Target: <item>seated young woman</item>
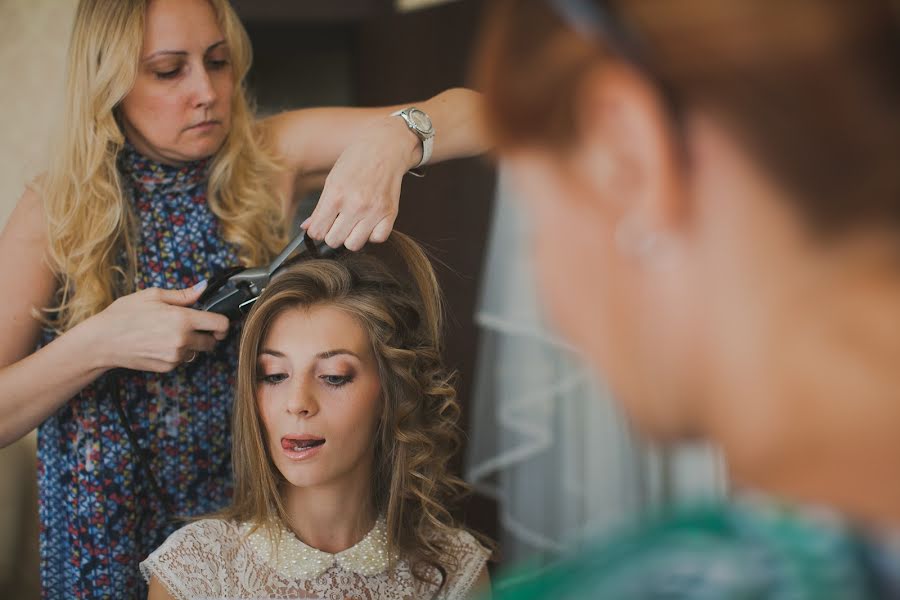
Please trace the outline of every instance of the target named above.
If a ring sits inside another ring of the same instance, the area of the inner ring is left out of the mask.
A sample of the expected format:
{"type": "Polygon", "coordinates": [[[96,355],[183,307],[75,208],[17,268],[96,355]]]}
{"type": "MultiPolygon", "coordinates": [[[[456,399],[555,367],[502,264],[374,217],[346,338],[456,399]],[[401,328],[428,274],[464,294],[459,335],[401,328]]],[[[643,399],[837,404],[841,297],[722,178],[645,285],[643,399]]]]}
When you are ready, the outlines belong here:
{"type": "Polygon", "coordinates": [[[457,396],[441,357],[442,308],[439,289],[430,262],[416,243],[396,231],[386,243],[400,258],[408,274],[395,273],[383,260],[367,252],[298,261],[278,273],[249,314],[242,334],[235,401],[233,455],[235,486],[233,504],[222,512],[179,529],[141,564],[151,599],[209,597],[248,598],[376,598],[384,600],[482,597],[490,589],[486,567],[489,551],[454,520],[448,508],[466,486],[446,468],[459,443],[457,396]]]}

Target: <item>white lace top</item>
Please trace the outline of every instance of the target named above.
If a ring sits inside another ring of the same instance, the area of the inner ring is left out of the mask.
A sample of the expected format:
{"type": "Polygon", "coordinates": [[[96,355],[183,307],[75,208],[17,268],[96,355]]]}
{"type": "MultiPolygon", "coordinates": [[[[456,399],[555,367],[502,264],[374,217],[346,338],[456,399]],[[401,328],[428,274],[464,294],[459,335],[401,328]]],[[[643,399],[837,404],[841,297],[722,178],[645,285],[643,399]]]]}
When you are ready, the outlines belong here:
{"type": "Polygon", "coordinates": [[[484,566],[490,553],[467,532],[458,530],[450,542],[460,565],[455,571],[447,573],[447,581],[438,594],[436,586],[414,579],[407,562],[400,559],[390,571],[385,522],[380,518],[374,528],[355,546],[336,554],[329,554],[306,545],[287,529],[282,529],[276,549],[265,529],[250,532],[251,526],[214,519],[208,519],[192,523],[176,531],[139,566],[147,582],[154,576],[176,600],[199,599],[312,599],[407,600],[433,598],[442,600],[465,599],[484,566]]]}

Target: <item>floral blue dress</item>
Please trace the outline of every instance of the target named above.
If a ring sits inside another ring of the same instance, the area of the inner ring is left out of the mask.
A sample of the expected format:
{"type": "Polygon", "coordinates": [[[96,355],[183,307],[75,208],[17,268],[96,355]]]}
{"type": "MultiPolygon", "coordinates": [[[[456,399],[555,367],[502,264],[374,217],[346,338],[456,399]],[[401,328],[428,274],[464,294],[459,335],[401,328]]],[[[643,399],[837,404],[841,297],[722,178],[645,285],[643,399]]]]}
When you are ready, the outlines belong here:
{"type": "MultiPolygon", "coordinates": [[[[39,511],[41,524],[41,579],[44,598],[146,598],[147,589],[138,565],[177,528],[138,462],[112,402],[120,401],[160,486],[178,516],[198,515],[219,509],[229,502],[232,489],[230,458],[232,395],[237,362],[237,327],[233,324],[231,334],[210,353],[206,353],[166,374],[127,371],[115,381],[115,394],[103,377],[81,391],[41,425],[38,434],[39,511]]],[[[219,222],[206,201],[208,160],[175,167],[149,161],[127,145],[119,155],[119,167],[140,225],[136,288],[186,288],[237,262],[237,250],[223,239],[219,222]]],[[[53,338],[48,332],[42,342],[46,344],[53,338]]]]}

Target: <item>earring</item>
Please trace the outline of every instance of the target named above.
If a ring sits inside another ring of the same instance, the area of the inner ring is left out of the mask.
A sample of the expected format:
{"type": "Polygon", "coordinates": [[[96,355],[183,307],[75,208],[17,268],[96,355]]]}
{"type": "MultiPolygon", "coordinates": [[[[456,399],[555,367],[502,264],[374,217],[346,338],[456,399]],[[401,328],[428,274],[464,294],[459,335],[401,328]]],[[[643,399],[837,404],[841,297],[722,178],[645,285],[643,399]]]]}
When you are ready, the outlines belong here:
{"type": "Polygon", "coordinates": [[[615,246],[621,254],[644,260],[653,259],[661,254],[663,245],[661,234],[649,232],[642,228],[634,217],[621,219],[616,226],[614,233],[615,246]]]}

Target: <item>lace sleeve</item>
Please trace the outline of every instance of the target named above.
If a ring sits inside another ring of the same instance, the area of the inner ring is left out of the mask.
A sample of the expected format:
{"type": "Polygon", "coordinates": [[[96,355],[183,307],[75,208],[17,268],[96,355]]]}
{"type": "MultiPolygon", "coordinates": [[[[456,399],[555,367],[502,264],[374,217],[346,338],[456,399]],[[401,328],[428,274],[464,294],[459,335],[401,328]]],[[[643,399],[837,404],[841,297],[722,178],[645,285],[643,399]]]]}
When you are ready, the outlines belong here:
{"type": "Polygon", "coordinates": [[[458,568],[448,575],[448,581],[441,596],[441,600],[466,600],[474,584],[486,565],[490,552],[475,539],[472,535],[460,529],[453,538],[452,543],[458,562],[458,568]]]}
{"type": "Polygon", "coordinates": [[[228,550],[236,536],[233,525],[219,520],[202,520],[190,524],[176,531],[156,550],[147,559],[140,563],[140,569],[148,584],[152,576],[156,578],[176,600],[188,600],[189,598],[222,596],[222,583],[225,573],[228,550]]]}

